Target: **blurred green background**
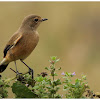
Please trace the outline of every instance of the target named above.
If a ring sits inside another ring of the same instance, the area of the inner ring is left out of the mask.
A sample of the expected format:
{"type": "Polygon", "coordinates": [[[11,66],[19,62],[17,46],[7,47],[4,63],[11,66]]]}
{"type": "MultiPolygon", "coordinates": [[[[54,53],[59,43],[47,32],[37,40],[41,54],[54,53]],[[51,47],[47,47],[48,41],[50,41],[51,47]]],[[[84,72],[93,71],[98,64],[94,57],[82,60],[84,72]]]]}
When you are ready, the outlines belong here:
{"type": "MultiPolygon", "coordinates": [[[[76,72],[77,77],[80,77],[81,73],[87,75],[87,78],[90,86],[92,90],[100,92],[100,2],[0,2],[0,61],[2,60],[3,54],[3,50],[7,42],[11,36],[19,27],[24,17],[30,14],[35,14],[39,15],[43,18],[48,18],[49,20],[45,22],[41,23],[41,24],[38,29],[39,34],[40,36],[40,40],[37,46],[31,55],[26,59],[25,60],[26,63],[33,68],[35,72],[35,76],[39,73],[43,71],[45,71],[44,68],[49,65],[48,59],[49,61],[50,56],[58,56],[59,59],[60,57],[60,61],[57,65],[57,66],[62,68],[62,69],[59,73],[60,75],[63,71],[66,72],[76,72]]],[[[3,77],[7,77],[9,78],[15,76],[15,73],[13,72],[9,69],[10,67],[14,69],[15,69],[14,63],[12,62],[2,74],[3,77]]],[[[28,70],[20,61],[17,61],[18,70],[21,72],[24,72],[28,70]]],[[[11,93],[9,97],[13,97],[11,93]]]]}

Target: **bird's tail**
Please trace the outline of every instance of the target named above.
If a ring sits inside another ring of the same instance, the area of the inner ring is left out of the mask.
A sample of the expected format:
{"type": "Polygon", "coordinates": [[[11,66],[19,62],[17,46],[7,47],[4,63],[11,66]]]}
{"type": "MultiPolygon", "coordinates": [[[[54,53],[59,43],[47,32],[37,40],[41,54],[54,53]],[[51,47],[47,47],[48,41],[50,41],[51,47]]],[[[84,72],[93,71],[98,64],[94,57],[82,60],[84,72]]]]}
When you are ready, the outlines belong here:
{"type": "Polygon", "coordinates": [[[7,63],[7,59],[5,58],[1,61],[0,68],[0,73],[2,73],[7,67],[9,63],[7,63]]]}
{"type": "Polygon", "coordinates": [[[0,73],[1,73],[7,68],[8,64],[4,64],[0,65],[0,73]]]}

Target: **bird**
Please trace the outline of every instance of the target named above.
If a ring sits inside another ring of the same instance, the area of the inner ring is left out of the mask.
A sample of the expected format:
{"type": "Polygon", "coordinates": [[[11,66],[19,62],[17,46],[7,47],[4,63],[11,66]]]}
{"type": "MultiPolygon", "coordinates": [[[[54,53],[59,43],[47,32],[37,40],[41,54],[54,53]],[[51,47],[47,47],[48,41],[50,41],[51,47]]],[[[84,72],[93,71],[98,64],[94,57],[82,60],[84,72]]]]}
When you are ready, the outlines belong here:
{"type": "Polygon", "coordinates": [[[39,35],[37,31],[37,29],[41,22],[48,20],[47,18],[41,18],[41,17],[37,15],[32,14],[27,16],[23,19],[23,20],[20,26],[17,31],[13,34],[7,43],[3,51],[4,54],[3,59],[0,64],[0,73],[2,73],[7,67],[10,62],[14,61],[16,69],[16,73],[18,74],[19,73],[17,69],[16,60],[20,60],[23,64],[27,66],[32,73],[32,79],[33,77],[33,69],[28,66],[23,60],[27,58],[30,55],[37,45],[39,40],[39,35]]]}

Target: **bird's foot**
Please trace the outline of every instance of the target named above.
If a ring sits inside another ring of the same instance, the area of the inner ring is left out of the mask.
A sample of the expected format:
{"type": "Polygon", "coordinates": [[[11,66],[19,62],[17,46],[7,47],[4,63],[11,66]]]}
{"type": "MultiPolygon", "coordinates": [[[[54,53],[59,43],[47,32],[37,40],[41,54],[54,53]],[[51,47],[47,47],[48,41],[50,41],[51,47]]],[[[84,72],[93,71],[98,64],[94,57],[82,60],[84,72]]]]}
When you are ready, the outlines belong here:
{"type": "Polygon", "coordinates": [[[17,80],[22,81],[24,78],[22,73],[19,73],[17,70],[16,74],[17,80]]]}
{"type": "Polygon", "coordinates": [[[33,71],[33,69],[29,68],[29,73],[32,77],[32,80],[34,78],[33,71]]]}
{"type": "Polygon", "coordinates": [[[18,75],[22,75],[22,73],[19,73],[17,70],[16,73],[16,78],[18,75]]]}

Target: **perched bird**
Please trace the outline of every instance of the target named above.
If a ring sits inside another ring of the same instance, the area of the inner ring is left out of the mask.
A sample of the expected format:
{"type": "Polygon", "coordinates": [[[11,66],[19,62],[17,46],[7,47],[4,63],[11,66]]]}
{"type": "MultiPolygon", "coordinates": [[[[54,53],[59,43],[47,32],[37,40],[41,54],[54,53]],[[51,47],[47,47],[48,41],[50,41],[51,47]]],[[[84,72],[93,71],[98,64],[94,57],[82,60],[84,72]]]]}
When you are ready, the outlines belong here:
{"type": "Polygon", "coordinates": [[[29,69],[29,70],[33,71],[28,65],[23,62],[23,60],[29,56],[36,46],[39,40],[39,35],[37,31],[37,27],[39,26],[41,22],[48,20],[49,19],[44,18],[43,20],[40,16],[35,15],[31,14],[33,15],[30,15],[24,18],[24,20],[23,20],[21,25],[18,30],[14,33],[6,45],[3,52],[4,54],[3,60],[1,61],[0,68],[0,73],[4,71],[10,62],[14,61],[15,63],[16,68],[16,72],[19,72],[17,71],[16,60],[19,60],[26,65],[29,69]]]}

